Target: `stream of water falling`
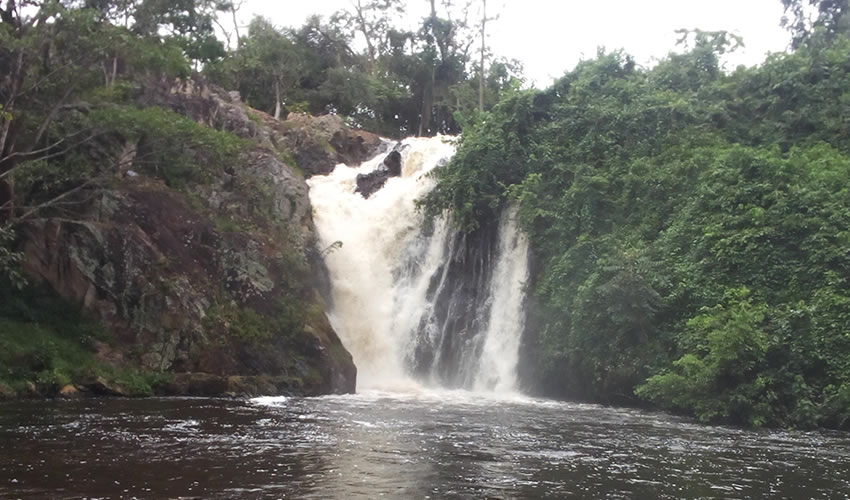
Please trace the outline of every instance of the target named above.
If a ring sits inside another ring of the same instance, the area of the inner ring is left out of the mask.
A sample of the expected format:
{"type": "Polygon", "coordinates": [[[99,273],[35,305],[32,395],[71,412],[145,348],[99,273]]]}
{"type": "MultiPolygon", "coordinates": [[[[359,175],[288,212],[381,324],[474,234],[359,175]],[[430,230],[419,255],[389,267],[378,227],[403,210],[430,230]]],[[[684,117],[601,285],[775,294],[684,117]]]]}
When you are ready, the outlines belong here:
{"type": "Polygon", "coordinates": [[[479,261],[468,264],[483,269],[473,292],[453,293],[452,288],[470,288],[472,284],[459,282],[448,262],[460,260],[457,249],[465,243],[443,218],[427,223],[414,202],[434,187],[435,181],[428,173],[446,163],[454,153],[454,140],[446,137],[406,139],[395,147],[402,155],[402,176],[391,179],[368,199],[355,192],[357,176],[380,168],[386,152],[357,167],[340,165],[328,176],[314,176],[308,181],[315,222],[331,277],[332,301],[329,318],[358,365],[358,388],[403,389],[423,382],[486,391],[510,392],[516,390],[516,369],[523,318],[524,284],[528,275],[526,238],[516,228],[515,211],[506,209],[499,224],[496,243],[479,261]],[[419,375],[415,382],[411,376],[414,359],[420,359],[419,375]],[[451,374],[447,374],[447,355],[456,360],[451,374]]]}

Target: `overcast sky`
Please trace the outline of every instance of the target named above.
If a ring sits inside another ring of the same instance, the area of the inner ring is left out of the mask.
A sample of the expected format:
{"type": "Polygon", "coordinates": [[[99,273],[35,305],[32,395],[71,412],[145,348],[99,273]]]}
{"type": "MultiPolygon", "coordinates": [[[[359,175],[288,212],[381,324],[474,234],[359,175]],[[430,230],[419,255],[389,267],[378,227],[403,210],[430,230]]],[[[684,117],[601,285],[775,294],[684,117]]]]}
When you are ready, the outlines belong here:
{"type": "MultiPolygon", "coordinates": [[[[781,0],[488,0],[488,7],[501,17],[488,26],[488,42],[496,54],[523,61],[527,76],[540,86],[545,86],[568,70],[572,69],[579,60],[594,56],[598,46],[614,49],[623,48],[642,64],[649,64],[675,48],[677,29],[727,30],[744,37],[745,48],[729,58],[728,64],[733,67],[738,64],[757,64],[763,61],[766,53],[786,50],[790,36],[778,25],[783,14],[781,0]]],[[[279,26],[299,26],[311,14],[328,15],[349,5],[349,0],[247,0],[240,13],[246,24],[255,14],[263,15],[279,26]]],[[[416,23],[428,12],[428,0],[407,0],[409,7],[405,22],[416,23]]]]}

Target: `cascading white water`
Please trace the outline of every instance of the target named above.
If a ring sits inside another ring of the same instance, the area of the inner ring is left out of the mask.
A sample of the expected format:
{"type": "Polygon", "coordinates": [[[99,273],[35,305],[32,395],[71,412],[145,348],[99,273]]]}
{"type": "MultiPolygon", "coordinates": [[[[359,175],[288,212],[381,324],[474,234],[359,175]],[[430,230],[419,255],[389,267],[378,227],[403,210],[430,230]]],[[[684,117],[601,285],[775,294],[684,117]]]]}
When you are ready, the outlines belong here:
{"type": "Polygon", "coordinates": [[[511,392],[516,390],[516,373],[520,341],[519,332],[523,332],[525,316],[522,310],[525,290],[525,284],[528,279],[528,239],[517,227],[517,207],[511,207],[504,212],[500,221],[498,259],[491,279],[489,317],[474,388],[492,390],[499,392],[511,392]]]}
{"type": "MultiPolygon", "coordinates": [[[[448,262],[453,256],[458,239],[445,220],[438,219],[429,227],[415,207],[415,202],[433,188],[435,181],[426,174],[447,161],[454,153],[453,140],[448,137],[406,139],[401,145],[402,175],[388,180],[384,186],[367,199],[355,192],[357,174],[369,173],[381,165],[386,152],[356,168],[340,165],[328,176],[314,176],[308,181],[319,240],[330,273],[332,302],[329,318],[358,366],[358,388],[400,388],[415,384],[411,377],[411,361],[424,346],[434,352],[441,346],[462,350],[456,355],[462,365],[460,380],[452,385],[483,390],[511,391],[515,389],[519,341],[523,326],[523,285],[527,278],[527,242],[516,227],[514,211],[505,211],[500,224],[493,271],[482,274],[493,278],[481,285],[482,306],[473,308],[455,303],[437,304],[444,288],[453,286],[448,262]],[[462,331],[465,341],[452,338],[447,325],[458,315],[473,315],[467,323],[477,331],[462,331]]],[[[429,351],[429,374],[432,381],[445,380],[438,372],[442,354],[429,351]]]]}

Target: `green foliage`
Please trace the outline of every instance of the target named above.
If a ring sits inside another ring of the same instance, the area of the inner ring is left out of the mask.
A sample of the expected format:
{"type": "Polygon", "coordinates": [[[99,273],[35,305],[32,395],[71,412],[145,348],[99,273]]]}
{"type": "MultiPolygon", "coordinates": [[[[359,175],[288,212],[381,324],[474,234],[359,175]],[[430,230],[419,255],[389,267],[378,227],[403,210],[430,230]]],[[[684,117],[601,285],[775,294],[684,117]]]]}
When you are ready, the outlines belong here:
{"type": "Polygon", "coordinates": [[[29,205],[46,204],[57,195],[87,183],[102,182],[131,170],[164,180],[171,187],[182,189],[188,185],[208,182],[226,166],[234,164],[246,146],[246,141],[229,133],[212,129],[167,109],[157,107],[139,108],[132,105],[104,104],[96,108],[68,116],[50,130],[51,136],[61,137],[73,130],[82,130],[91,139],[61,154],[22,162],[16,166],[16,188],[19,198],[29,205]]]}
{"type": "MultiPolygon", "coordinates": [[[[471,122],[477,114],[479,62],[468,50],[479,33],[478,28],[467,22],[470,12],[448,2],[442,2],[439,10],[423,20],[419,30],[414,32],[401,28],[398,15],[405,3],[398,0],[371,0],[355,3],[325,20],[314,16],[298,29],[279,29],[263,18],[255,18],[250,24],[248,34],[240,38],[240,45],[221,60],[204,68],[205,74],[218,85],[239,90],[247,103],[270,114],[291,112],[332,113],[348,117],[349,124],[392,137],[460,132],[461,123],[471,122]],[[364,52],[358,53],[351,48],[365,41],[364,52]]],[[[516,62],[488,55],[485,70],[484,106],[489,110],[506,93],[516,89],[522,82],[522,66],[516,62]]]]}
{"type": "Polygon", "coordinates": [[[539,150],[534,138],[526,134],[535,119],[534,90],[513,94],[497,105],[487,121],[465,133],[451,167],[439,171],[440,184],[424,199],[418,202],[430,216],[438,215],[447,207],[452,208],[452,220],[457,226],[469,231],[476,229],[480,221],[492,216],[504,200],[506,187],[521,183],[527,170],[527,165],[533,161],[546,161],[540,155],[546,152],[539,150]],[[464,169],[455,167],[464,164],[464,169]]]}
{"type": "MultiPolygon", "coordinates": [[[[94,2],[27,2],[25,8],[16,8],[14,2],[8,4],[0,17],[0,88],[4,109],[0,111],[0,152],[0,192],[9,217],[19,221],[53,208],[64,195],[80,192],[75,200],[66,199],[60,204],[66,209],[117,172],[127,141],[137,140],[150,149],[136,156],[142,163],[147,157],[153,161],[151,168],[171,182],[181,183],[188,174],[187,158],[194,153],[196,161],[208,161],[203,157],[197,157],[198,144],[180,144],[178,134],[190,133],[190,140],[205,139],[216,155],[233,144],[224,135],[214,136],[195,131],[188,120],[179,121],[163,112],[139,110],[132,104],[140,97],[142,85],[159,85],[176,77],[189,76],[191,66],[177,37],[202,29],[197,18],[184,20],[180,34],[163,38],[156,29],[142,35],[134,23],[143,23],[141,12],[155,1],[124,2],[98,1],[94,2]],[[175,165],[165,165],[165,159],[174,155],[175,165]]],[[[172,13],[180,9],[195,10],[196,2],[188,0],[178,6],[171,2],[172,13]]],[[[173,23],[172,19],[155,24],[160,27],[173,23]]]]}
{"type": "Polygon", "coordinates": [[[234,306],[217,306],[207,312],[206,320],[208,326],[213,327],[220,325],[226,327],[233,337],[241,341],[256,342],[269,341],[277,332],[272,330],[273,325],[258,313],[251,309],[234,306]]]}
{"type": "Polygon", "coordinates": [[[845,0],[782,0],[786,14],[783,18],[782,23],[792,34],[792,43],[795,48],[805,45],[815,45],[832,41],[835,37],[850,34],[850,4],[845,0]],[[809,10],[815,10],[817,14],[813,16],[809,10]]]}
{"type": "Polygon", "coordinates": [[[290,341],[302,333],[310,311],[300,299],[284,292],[279,298],[273,311],[267,314],[262,314],[249,307],[238,306],[234,303],[219,304],[208,310],[205,319],[206,327],[212,329],[223,329],[232,338],[243,342],[259,344],[273,340],[279,340],[290,341]]]}
{"type": "Polygon", "coordinates": [[[844,102],[850,82],[850,41],[839,36],[827,45],[805,45],[794,53],[773,55],[760,67],[723,72],[721,56],[738,42],[722,33],[689,32],[691,50],[669,57],[650,70],[640,68],[623,52],[605,53],[582,63],[545,91],[518,92],[503,100],[465,132],[457,154],[447,167],[437,171],[439,186],[420,202],[430,216],[449,212],[459,227],[470,231],[494,217],[508,201],[520,204],[520,221],[528,233],[536,261],[534,331],[541,357],[537,376],[548,395],[635,404],[634,395],[667,409],[692,414],[704,421],[725,421],[748,425],[846,427],[850,414],[847,389],[850,378],[850,232],[850,152],[844,102]]]}
{"type": "Polygon", "coordinates": [[[5,281],[11,287],[18,290],[23,289],[27,282],[21,271],[21,265],[24,257],[22,253],[14,251],[13,247],[14,237],[14,233],[12,227],[0,227],[0,280],[5,281]]]}
{"type": "Polygon", "coordinates": [[[217,216],[214,220],[217,229],[221,232],[238,232],[244,229],[239,223],[230,218],[222,216],[217,216]]]}
{"type": "MultiPolygon", "coordinates": [[[[108,133],[120,136],[122,140],[136,145],[136,153],[131,166],[150,175],[162,178],[172,187],[180,187],[190,182],[205,182],[217,174],[217,170],[235,161],[246,145],[245,141],[229,133],[201,125],[189,118],[159,107],[140,108],[128,107],[109,107],[93,110],[85,119],[108,133]]],[[[119,166],[120,170],[130,166],[119,166]]]]}
{"type": "Polygon", "coordinates": [[[765,329],[766,318],[769,308],[764,304],[753,304],[749,297],[749,289],[734,290],[728,304],[702,309],[701,314],[689,320],[683,333],[683,342],[687,351],[692,352],[673,362],[673,371],[653,376],[637,390],[638,395],[676,409],[693,411],[700,420],[707,422],[734,416],[735,420],[759,426],[767,422],[777,423],[770,414],[772,399],[770,378],[763,374],[767,353],[771,347],[771,337],[765,329]],[[713,398],[706,398],[706,394],[713,394],[713,398]]]}
{"type": "Polygon", "coordinates": [[[93,372],[98,366],[94,359],[91,349],[92,342],[96,340],[108,340],[108,336],[98,324],[82,314],[78,308],[56,297],[52,292],[36,287],[28,287],[21,290],[12,290],[5,282],[0,290],[0,381],[13,388],[20,390],[25,382],[33,382],[38,388],[50,392],[93,372]]]}
{"type": "Polygon", "coordinates": [[[166,372],[146,372],[129,369],[117,369],[107,366],[100,366],[96,371],[97,374],[116,384],[119,387],[129,396],[136,397],[149,397],[161,392],[173,379],[173,374],[166,372]]]}
{"type": "Polygon", "coordinates": [[[65,301],[44,287],[28,286],[20,290],[11,289],[4,281],[0,293],[0,389],[5,386],[12,393],[27,394],[27,384],[32,384],[41,393],[47,395],[55,394],[67,384],[85,384],[99,378],[117,386],[129,396],[152,396],[165,387],[171,380],[172,375],[167,373],[145,372],[130,368],[117,368],[95,359],[93,346],[96,341],[109,343],[113,340],[97,321],[82,312],[80,306],[65,301]]]}

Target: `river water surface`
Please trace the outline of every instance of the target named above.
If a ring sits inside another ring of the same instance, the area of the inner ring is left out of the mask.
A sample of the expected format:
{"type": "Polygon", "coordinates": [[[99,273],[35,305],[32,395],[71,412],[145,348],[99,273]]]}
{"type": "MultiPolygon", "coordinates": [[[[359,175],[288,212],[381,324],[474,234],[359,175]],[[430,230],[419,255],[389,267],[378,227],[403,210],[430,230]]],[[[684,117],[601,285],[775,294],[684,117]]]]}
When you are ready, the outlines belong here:
{"type": "Polygon", "coordinates": [[[314,398],[263,398],[247,401],[207,399],[99,399],[72,401],[7,402],[0,404],[0,498],[544,498],[850,498],[850,434],[742,430],[698,425],[684,419],[630,410],[520,398],[497,398],[464,392],[419,390],[401,394],[375,391],[355,395],[314,398]]]}

